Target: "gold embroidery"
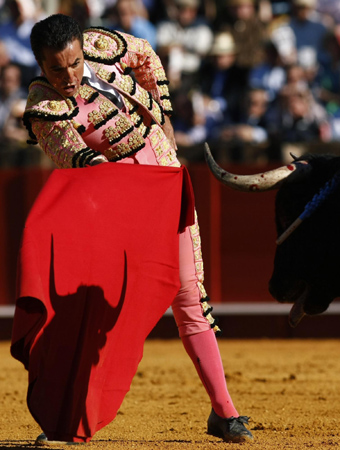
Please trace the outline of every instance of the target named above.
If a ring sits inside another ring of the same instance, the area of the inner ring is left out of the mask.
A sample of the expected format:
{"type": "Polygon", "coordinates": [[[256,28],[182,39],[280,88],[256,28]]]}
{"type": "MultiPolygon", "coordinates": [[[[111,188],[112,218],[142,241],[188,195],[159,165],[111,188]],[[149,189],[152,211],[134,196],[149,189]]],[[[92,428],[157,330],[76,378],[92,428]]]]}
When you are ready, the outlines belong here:
{"type": "MultiPolygon", "coordinates": [[[[152,135],[150,137],[151,142],[153,147],[154,147],[158,146],[161,141],[164,134],[163,134],[161,129],[157,129],[155,133],[152,133],[152,135]]],[[[163,152],[163,148],[162,147],[161,152],[163,152]]]]}
{"type": "Polygon", "coordinates": [[[105,137],[111,142],[112,142],[116,139],[119,138],[120,134],[118,132],[114,127],[110,126],[110,127],[104,130],[105,137]]]}
{"type": "Polygon", "coordinates": [[[123,76],[117,80],[117,86],[123,90],[123,91],[129,93],[127,94],[132,94],[132,93],[134,89],[134,85],[135,85],[134,81],[131,76],[127,75],[125,76],[123,76]]]}
{"type": "Polygon", "coordinates": [[[143,138],[139,133],[135,131],[135,132],[132,133],[128,140],[129,146],[134,150],[136,150],[141,147],[140,146],[144,144],[144,142],[145,142],[143,138]]]}
{"type": "Polygon", "coordinates": [[[84,42],[84,46],[89,43],[90,43],[90,38],[88,34],[84,33],[83,36],[84,42]]]}
{"type": "MultiPolygon", "coordinates": [[[[211,326],[215,324],[215,320],[210,313],[206,316],[206,318],[211,326]]],[[[215,332],[220,331],[219,327],[216,325],[214,328],[214,330],[215,332]]]]}
{"type": "Polygon", "coordinates": [[[149,109],[151,108],[151,100],[149,95],[147,91],[143,90],[139,90],[137,94],[136,93],[136,97],[140,103],[143,103],[141,104],[149,109]]]}
{"type": "Polygon", "coordinates": [[[172,106],[170,100],[166,99],[164,100],[162,100],[164,110],[167,111],[172,112],[172,106]]]}
{"type": "Polygon", "coordinates": [[[129,136],[128,143],[122,143],[118,144],[117,149],[120,155],[122,156],[126,154],[127,153],[131,153],[143,146],[145,141],[144,140],[136,131],[129,136]]]}
{"type": "Polygon", "coordinates": [[[128,143],[123,142],[125,143],[122,143],[118,144],[117,148],[114,152],[116,157],[125,156],[125,155],[130,153],[131,151],[131,150],[128,144],[128,143]]]}
{"type": "Polygon", "coordinates": [[[112,74],[113,73],[101,67],[98,71],[97,74],[98,72],[99,77],[107,81],[109,81],[111,78],[112,74]]]}
{"type": "Polygon", "coordinates": [[[99,107],[99,111],[94,110],[88,114],[88,118],[89,122],[96,126],[105,121],[107,118],[109,116],[118,110],[116,106],[112,103],[104,99],[99,98],[98,101],[100,102],[99,107]]]}
{"type": "Polygon", "coordinates": [[[60,111],[62,109],[60,103],[61,102],[56,101],[52,100],[54,101],[49,101],[47,105],[48,108],[53,111],[60,111]]]}
{"type": "Polygon", "coordinates": [[[196,270],[199,273],[203,273],[203,264],[204,263],[200,262],[195,264],[196,270]]]}
{"type": "Polygon", "coordinates": [[[148,127],[146,127],[144,123],[140,123],[142,124],[138,127],[139,132],[142,136],[146,136],[145,135],[148,129],[148,127]]]}
{"type": "Polygon", "coordinates": [[[205,302],[201,302],[201,305],[204,313],[205,313],[211,309],[211,306],[207,303],[209,302],[203,301],[205,302]]]}
{"type": "Polygon", "coordinates": [[[72,124],[76,130],[77,130],[82,127],[82,125],[74,120],[74,119],[71,120],[72,124]]]}
{"type": "Polygon", "coordinates": [[[32,82],[30,86],[30,90],[24,116],[25,120],[27,120],[34,115],[38,115],[42,117],[50,117],[51,115],[56,117],[67,116],[71,119],[76,111],[74,101],[73,103],[73,98],[64,98],[54,90],[52,86],[48,82],[41,79],[39,79],[32,82]]]}
{"type": "Polygon", "coordinates": [[[74,143],[77,143],[78,141],[78,139],[72,128],[68,128],[67,133],[67,135],[70,141],[74,143]]]}
{"type": "Polygon", "coordinates": [[[104,36],[100,36],[94,43],[95,46],[97,50],[102,51],[106,51],[109,46],[109,44],[108,40],[104,36]]]}
{"type": "Polygon", "coordinates": [[[119,57],[122,57],[126,51],[126,43],[123,37],[118,33],[100,29],[88,29],[84,31],[84,43],[87,45],[84,45],[84,53],[90,57],[97,58],[99,57],[108,60],[112,60],[119,57]],[[97,38],[94,42],[93,48],[91,43],[91,39],[97,38]],[[102,53],[106,51],[104,55],[102,53]],[[98,38],[98,34],[100,37],[98,38]]]}
{"type": "Polygon", "coordinates": [[[161,156],[163,152],[161,147],[159,146],[158,145],[155,149],[155,151],[158,157],[159,157],[161,156]]]}
{"type": "Polygon", "coordinates": [[[111,102],[105,99],[102,100],[100,105],[99,108],[103,116],[106,117],[114,111],[117,110],[117,107],[111,102]]]}
{"type": "Polygon", "coordinates": [[[136,103],[132,100],[128,98],[127,97],[125,101],[126,105],[126,106],[129,111],[133,109],[136,105],[136,103]]]}
{"type": "Polygon", "coordinates": [[[132,128],[130,123],[129,122],[125,117],[121,116],[120,116],[118,120],[116,121],[115,126],[111,126],[104,130],[104,133],[106,137],[109,141],[111,143],[117,142],[117,140],[120,140],[126,132],[127,132],[132,128]]]}
{"type": "Polygon", "coordinates": [[[79,89],[79,94],[81,98],[88,101],[94,93],[95,92],[96,92],[93,88],[87,85],[81,85],[79,89]]]}
{"type": "MultiPolygon", "coordinates": [[[[142,148],[146,144],[143,138],[137,131],[133,131],[128,137],[127,142],[123,142],[119,143],[116,147],[107,149],[103,154],[111,161],[115,161],[124,157],[126,157],[142,148]]],[[[112,127],[108,127],[112,129],[109,131],[113,131],[112,127]]]]}
{"type": "Polygon", "coordinates": [[[134,113],[130,115],[131,119],[135,126],[138,126],[138,122],[139,124],[141,120],[141,116],[136,112],[134,112],[134,113]]]}
{"type": "Polygon", "coordinates": [[[205,289],[202,283],[200,282],[198,282],[198,286],[203,298],[207,297],[207,294],[205,289]]]}
{"type": "Polygon", "coordinates": [[[165,75],[165,72],[163,68],[159,68],[155,70],[154,69],[154,74],[157,79],[157,80],[162,81],[168,80],[167,79],[165,75]]]}
{"type": "Polygon", "coordinates": [[[42,90],[39,90],[35,89],[29,93],[27,100],[27,107],[29,107],[43,99],[43,94],[42,90]]]}
{"type": "Polygon", "coordinates": [[[93,123],[94,125],[95,126],[101,122],[104,119],[102,115],[99,111],[95,111],[95,110],[88,114],[88,118],[89,122],[93,123]]]}
{"type": "Polygon", "coordinates": [[[164,84],[163,85],[159,85],[158,87],[160,92],[160,95],[163,96],[163,95],[165,96],[169,95],[169,93],[168,86],[164,84]]]}
{"type": "Polygon", "coordinates": [[[152,112],[154,116],[158,122],[158,123],[162,124],[163,120],[163,117],[161,109],[157,102],[154,101],[152,104],[153,108],[152,107],[152,112]]]}

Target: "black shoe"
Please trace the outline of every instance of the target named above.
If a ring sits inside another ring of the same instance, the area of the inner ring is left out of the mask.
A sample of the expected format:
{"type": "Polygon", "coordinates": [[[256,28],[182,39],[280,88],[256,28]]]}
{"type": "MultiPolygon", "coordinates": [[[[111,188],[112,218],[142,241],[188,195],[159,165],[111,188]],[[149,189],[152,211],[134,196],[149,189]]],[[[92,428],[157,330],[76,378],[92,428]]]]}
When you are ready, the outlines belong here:
{"type": "Polygon", "coordinates": [[[247,430],[244,424],[248,424],[249,417],[244,416],[225,418],[218,416],[212,408],[212,410],[208,420],[208,428],[207,433],[214,436],[222,438],[226,442],[240,443],[252,440],[253,436],[249,430],[247,430]]]}
{"type": "Polygon", "coordinates": [[[45,433],[41,433],[36,439],[35,444],[37,446],[43,446],[47,447],[52,446],[70,445],[74,445],[83,444],[80,442],[70,442],[60,441],[48,440],[47,435],[46,437],[45,433]]]}
{"type": "Polygon", "coordinates": [[[35,445],[41,445],[41,446],[46,444],[48,440],[46,435],[44,434],[46,433],[42,433],[36,438],[35,445]]]}

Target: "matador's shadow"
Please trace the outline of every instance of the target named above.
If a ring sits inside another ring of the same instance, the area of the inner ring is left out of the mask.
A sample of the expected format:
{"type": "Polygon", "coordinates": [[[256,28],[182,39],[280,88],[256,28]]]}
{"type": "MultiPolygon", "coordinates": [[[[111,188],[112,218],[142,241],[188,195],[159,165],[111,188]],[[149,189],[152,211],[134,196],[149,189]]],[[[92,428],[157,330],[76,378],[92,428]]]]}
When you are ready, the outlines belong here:
{"type": "MultiPolygon", "coordinates": [[[[99,286],[80,285],[75,293],[62,296],[58,294],[55,283],[54,262],[54,247],[52,238],[51,249],[50,276],[50,301],[54,315],[51,321],[47,324],[37,342],[31,351],[30,360],[33,364],[36,377],[32,379],[29,387],[27,399],[28,406],[33,416],[50,439],[69,440],[78,435],[92,437],[95,431],[89,422],[89,415],[95,423],[95,412],[96,404],[100,403],[101,386],[91,386],[91,393],[89,389],[93,370],[105,355],[115,349],[105,349],[108,332],[113,329],[119,317],[125,299],[127,280],[127,260],[124,252],[124,274],[120,297],[115,307],[111,306],[104,295],[103,289],[99,286]]],[[[98,383],[98,375],[95,382],[98,383]]]]}

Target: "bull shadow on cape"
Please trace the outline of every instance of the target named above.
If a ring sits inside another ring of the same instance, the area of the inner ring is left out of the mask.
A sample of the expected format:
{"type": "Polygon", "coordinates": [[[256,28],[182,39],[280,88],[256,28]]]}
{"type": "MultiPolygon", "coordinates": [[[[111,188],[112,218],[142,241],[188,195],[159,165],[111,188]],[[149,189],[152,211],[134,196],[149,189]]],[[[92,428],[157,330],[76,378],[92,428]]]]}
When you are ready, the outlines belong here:
{"type": "Polygon", "coordinates": [[[96,423],[96,407],[100,402],[101,386],[97,386],[89,392],[92,371],[98,364],[102,364],[101,358],[110,357],[110,353],[105,348],[107,340],[107,333],[114,328],[122,309],[126,292],[127,278],[127,260],[124,252],[124,277],[120,297],[116,307],[112,307],[107,300],[101,287],[94,285],[89,286],[80,285],[75,293],[62,296],[58,294],[55,282],[53,237],[52,236],[51,249],[49,291],[51,307],[54,314],[51,320],[45,327],[41,335],[31,350],[29,367],[30,377],[27,399],[27,403],[32,415],[50,440],[58,440],[71,441],[80,434],[78,430],[82,430],[81,436],[89,440],[94,434],[93,424],[96,423]],[[89,423],[89,415],[92,423],[89,423]]]}

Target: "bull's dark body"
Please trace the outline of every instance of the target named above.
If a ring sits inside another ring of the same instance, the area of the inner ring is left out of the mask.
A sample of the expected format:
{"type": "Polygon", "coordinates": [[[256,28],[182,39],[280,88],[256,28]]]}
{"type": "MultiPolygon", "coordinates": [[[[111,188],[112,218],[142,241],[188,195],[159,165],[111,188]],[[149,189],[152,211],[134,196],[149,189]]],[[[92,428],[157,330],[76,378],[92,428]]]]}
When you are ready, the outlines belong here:
{"type": "MultiPolygon", "coordinates": [[[[270,294],[280,302],[294,302],[305,288],[309,287],[308,295],[304,303],[304,312],[308,314],[319,314],[326,310],[334,298],[340,296],[340,269],[339,265],[340,249],[340,185],[310,217],[303,222],[283,243],[277,247],[272,277],[269,283],[270,294]]],[[[313,170],[301,177],[294,172],[284,181],[277,194],[276,201],[276,225],[279,237],[288,227],[303,211],[305,206],[313,197],[340,168],[340,157],[330,156],[304,156],[303,160],[307,159],[313,170]]]]}

